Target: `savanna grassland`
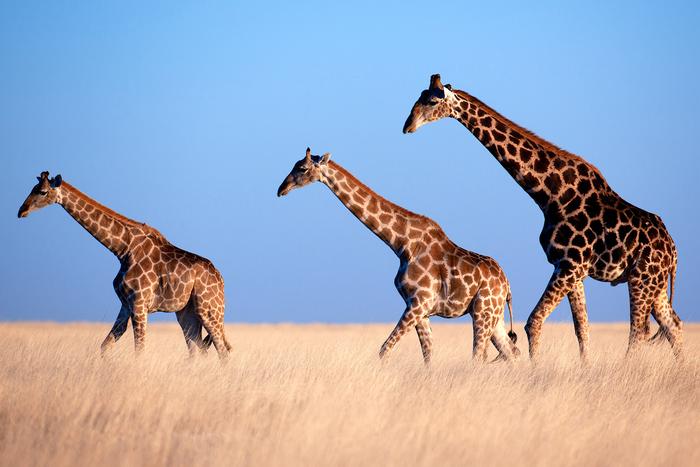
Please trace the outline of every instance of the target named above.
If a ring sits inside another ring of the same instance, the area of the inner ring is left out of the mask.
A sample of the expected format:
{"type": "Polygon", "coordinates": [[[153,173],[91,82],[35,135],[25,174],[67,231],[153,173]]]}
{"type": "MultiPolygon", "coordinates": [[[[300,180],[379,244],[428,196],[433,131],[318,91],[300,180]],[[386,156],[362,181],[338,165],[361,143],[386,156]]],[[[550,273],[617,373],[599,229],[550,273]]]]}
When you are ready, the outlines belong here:
{"type": "MultiPolygon", "coordinates": [[[[525,357],[515,364],[474,365],[470,360],[471,328],[467,320],[457,324],[434,324],[434,362],[429,370],[424,369],[416,334],[406,335],[386,364],[380,364],[376,352],[393,325],[229,325],[226,332],[235,349],[231,359],[223,368],[212,350],[208,357],[188,361],[184,341],[177,324],[151,324],[145,356],[135,360],[130,330],[107,358],[101,358],[98,350],[109,324],[0,323],[0,464],[7,465],[402,465],[700,465],[700,325],[685,324],[686,360],[681,366],[674,361],[668,344],[649,346],[631,360],[624,360],[628,326],[620,324],[592,324],[592,362],[588,368],[580,367],[576,342],[571,324],[546,324],[541,361],[534,368],[525,357]]],[[[519,344],[524,353],[527,339],[521,330],[519,344]]]]}

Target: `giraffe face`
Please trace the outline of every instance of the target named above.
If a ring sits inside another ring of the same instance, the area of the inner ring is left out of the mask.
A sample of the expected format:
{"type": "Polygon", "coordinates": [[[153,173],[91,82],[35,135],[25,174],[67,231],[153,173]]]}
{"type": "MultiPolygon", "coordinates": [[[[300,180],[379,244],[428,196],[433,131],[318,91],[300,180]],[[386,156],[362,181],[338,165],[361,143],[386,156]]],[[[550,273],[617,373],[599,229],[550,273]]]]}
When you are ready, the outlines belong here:
{"type": "Polygon", "coordinates": [[[49,174],[46,170],[37,178],[38,182],[33,188],[20,208],[18,212],[18,218],[26,217],[31,212],[37,210],[54,203],[58,201],[58,190],[62,183],[62,178],[60,174],[53,178],[49,179],[49,174]]]}
{"type": "Polygon", "coordinates": [[[317,181],[321,178],[323,168],[328,162],[330,158],[330,153],[325,153],[322,157],[316,156],[312,156],[309,148],[307,148],[305,157],[295,163],[291,171],[278,188],[277,196],[280,197],[285,195],[294,189],[302,187],[317,181]]]}
{"type": "Polygon", "coordinates": [[[420,127],[425,124],[451,115],[451,103],[455,98],[451,90],[450,85],[443,86],[438,75],[432,75],[429,88],[423,91],[413,107],[403,127],[403,133],[413,133],[420,127]]]}

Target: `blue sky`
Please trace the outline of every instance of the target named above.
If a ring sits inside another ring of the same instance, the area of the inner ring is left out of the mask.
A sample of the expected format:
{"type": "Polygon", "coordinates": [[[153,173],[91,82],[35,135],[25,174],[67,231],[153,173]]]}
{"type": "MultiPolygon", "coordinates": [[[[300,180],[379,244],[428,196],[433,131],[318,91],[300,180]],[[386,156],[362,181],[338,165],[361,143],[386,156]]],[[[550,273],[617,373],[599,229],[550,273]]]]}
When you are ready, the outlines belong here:
{"type": "MultiPolygon", "coordinates": [[[[404,307],[392,283],[399,263],[391,251],[354,218],[323,185],[314,185],[276,199],[276,188],[308,145],[316,153],[326,152],[380,194],[410,210],[433,217],[460,246],[497,258],[511,280],[516,320],[525,321],[553,272],[537,241],[543,218],[536,206],[478,142],[455,121],[440,121],[408,136],[400,132],[409,110],[432,73],[441,73],[444,82],[470,92],[515,121],[597,165],[617,192],[634,204],[661,215],[679,247],[676,310],[684,320],[700,320],[700,311],[692,294],[700,279],[698,158],[700,9],[691,2],[560,2],[525,5],[521,2],[357,3],[343,5],[288,2],[87,2],[83,4],[27,1],[0,3],[0,150],[4,174],[0,199],[0,239],[5,248],[0,269],[0,320],[114,320],[120,306],[111,286],[119,262],[56,205],[18,221],[15,213],[41,170],[49,170],[123,215],[154,225],[174,244],[212,259],[227,280],[227,322],[327,321],[332,322],[396,321],[404,307]]],[[[628,321],[627,286],[612,287],[589,279],[585,282],[592,321],[628,321]]],[[[550,319],[571,320],[566,301],[550,319]]]]}

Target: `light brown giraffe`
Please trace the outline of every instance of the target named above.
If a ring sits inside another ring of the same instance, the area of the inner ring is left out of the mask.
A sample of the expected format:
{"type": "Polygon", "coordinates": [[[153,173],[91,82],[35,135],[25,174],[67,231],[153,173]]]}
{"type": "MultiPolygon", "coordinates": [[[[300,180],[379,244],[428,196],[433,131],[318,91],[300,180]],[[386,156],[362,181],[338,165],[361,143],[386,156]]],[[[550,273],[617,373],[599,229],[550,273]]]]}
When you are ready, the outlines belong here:
{"type": "Polygon", "coordinates": [[[588,349],[588,326],[583,281],[587,276],[616,285],[628,281],[631,313],[628,355],[641,342],[648,339],[650,312],[661,326],[657,336],[666,336],[677,358],[682,356],[682,324],[672,307],[673,288],[677,261],[675,244],[660,217],[639,208],[621,198],[610,186],[597,168],[580,157],[561,149],[511,121],[468,93],[442,85],[439,75],[432,75],[429,87],[421,93],[404,125],[403,133],[412,133],[426,123],[449,117],[458,120],[479,140],[537,204],[544,214],[544,226],[540,236],[540,243],[555,270],[541,298],[527,321],[526,330],[531,358],[537,355],[541,330],[544,321],[566,295],[569,299],[582,359],[586,361],[588,349]],[[670,299],[666,294],[670,277],[670,299]]]}
{"type": "Polygon", "coordinates": [[[474,332],[473,357],[485,360],[489,338],[499,352],[499,359],[512,360],[519,352],[515,344],[516,336],[512,329],[511,295],[508,280],[497,262],[491,258],[462,249],[453,243],[433,220],[406,210],[384,199],[358,180],[341,166],[330,160],[330,154],[326,153],[321,157],[311,155],[311,151],[307,148],[305,157],[298,161],[278,189],[278,196],[284,196],[292,190],[319,181],[327,186],[352,213],[393,250],[400,260],[400,267],[394,283],[406,305],[404,313],[393,331],[381,347],[380,357],[384,357],[410,328],[416,329],[426,365],[430,362],[432,346],[429,318],[436,315],[448,319],[471,313],[474,332]],[[503,313],[506,302],[510,312],[511,329],[508,340],[504,325],[503,313]]]}
{"type": "Polygon", "coordinates": [[[18,211],[18,217],[23,218],[31,212],[52,204],[59,204],[83,227],[119,259],[121,267],[113,283],[114,289],[121,302],[121,309],[111,331],[102,344],[103,352],[113,345],[126,331],[129,319],[132,320],[136,350],[139,354],[144,348],[148,313],[156,311],[175,312],[191,355],[195,354],[197,347],[204,349],[213,342],[221,358],[225,359],[231,349],[224,334],[224,284],[222,276],[209,260],[174,246],[157,230],[145,224],[129,219],[102,205],[62,180],[61,174],[49,179],[49,172],[42,172],[36,184],[18,211]],[[202,341],[202,325],[210,335],[202,341]]]}

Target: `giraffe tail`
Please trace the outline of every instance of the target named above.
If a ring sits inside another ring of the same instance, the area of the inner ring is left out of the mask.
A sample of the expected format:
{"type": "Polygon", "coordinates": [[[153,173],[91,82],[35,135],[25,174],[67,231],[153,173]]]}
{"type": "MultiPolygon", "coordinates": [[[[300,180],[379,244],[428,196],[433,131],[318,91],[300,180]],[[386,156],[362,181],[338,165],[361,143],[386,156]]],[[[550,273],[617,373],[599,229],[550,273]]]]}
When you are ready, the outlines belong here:
{"type": "Polygon", "coordinates": [[[674,244],[673,249],[673,257],[671,267],[669,272],[670,278],[670,292],[669,303],[672,307],[673,302],[675,283],[676,274],[677,268],[677,251],[674,244]]]}
{"type": "Polygon", "coordinates": [[[509,311],[510,325],[510,329],[508,333],[508,336],[514,344],[517,342],[517,335],[513,329],[513,322],[512,301],[512,297],[511,292],[509,289],[506,299],[507,306],[509,311]]]}

